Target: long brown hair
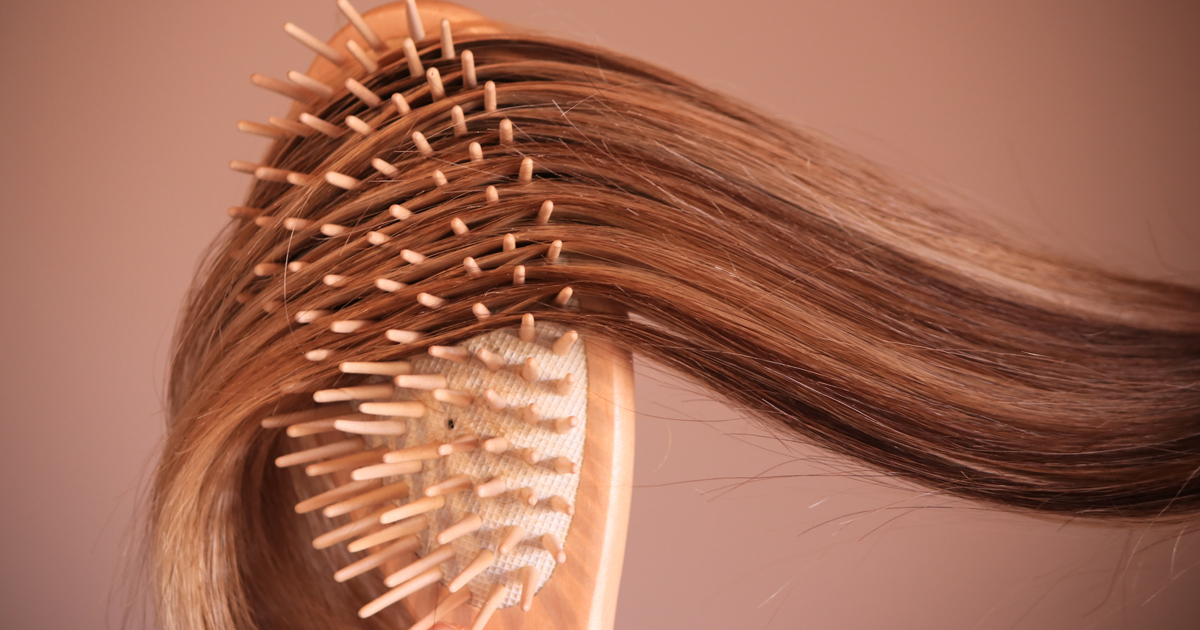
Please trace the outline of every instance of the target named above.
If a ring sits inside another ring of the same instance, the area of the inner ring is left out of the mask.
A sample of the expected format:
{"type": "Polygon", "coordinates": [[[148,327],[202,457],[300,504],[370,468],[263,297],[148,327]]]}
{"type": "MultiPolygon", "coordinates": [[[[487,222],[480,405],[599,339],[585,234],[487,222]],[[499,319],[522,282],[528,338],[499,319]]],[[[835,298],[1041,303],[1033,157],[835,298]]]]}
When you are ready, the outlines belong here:
{"type": "Polygon", "coordinates": [[[187,300],[172,362],[169,436],[152,492],[152,539],[161,624],[170,628],[331,627],[349,623],[372,586],[320,587],[341,552],[310,549],[314,527],[290,508],[313,484],[267,465],[282,450],[279,435],[258,428],[262,416],[311,406],[311,392],[345,380],[330,364],[305,360],[305,353],[319,348],[363,360],[398,359],[516,323],[524,312],[612,340],[695,379],[770,425],[907,481],[948,493],[1015,509],[1109,519],[1186,518],[1200,507],[1200,290],[1119,276],[1028,251],[994,228],[942,206],[937,197],[820,138],[801,132],[659,68],[602,50],[533,35],[464,37],[459,46],[473,51],[480,86],[466,87],[457,63],[425,55],[425,64],[440,69],[450,96],[435,101],[423,77],[411,77],[402,58],[388,58],[362,83],[377,95],[403,94],[414,109],[405,116],[342,91],[313,114],[331,122],[358,115],[374,132],[296,137],[274,143],[266,166],[317,178],[304,186],[257,179],[244,205],[266,219],[236,219],[215,245],[187,300]],[[619,304],[630,316],[557,307],[552,299],[568,286],[578,295],[619,304]],[[332,319],[374,322],[351,334],[330,334],[332,319]],[[396,344],[383,339],[387,329],[420,331],[419,341],[396,344]],[[319,179],[331,170],[362,182],[348,190],[319,179]],[[498,110],[483,109],[484,81],[495,81],[498,110]],[[335,312],[309,325],[295,323],[301,310],[335,312]],[[466,110],[465,133],[456,133],[450,113],[455,104],[466,110]],[[432,311],[415,299],[421,291],[447,300],[432,311]],[[407,285],[391,293],[374,288],[380,276],[407,285]],[[433,150],[428,155],[414,146],[413,131],[423,132],[433,150]],[[545,257],[554,240],[562,241],[562,257],[552,265],[545,257]],[[389,177],[371,166],[377,157],[400,171],[389,177]],[[400,258],[404,248],[427,257],[415,266],[400,258]],[[482,322],[470,310],[479,301],[494,314],[482,322]],[[552,221],[536,221],[545,201],[553,201],[552,221]],[[526,283],[511,283],[515,265],[526,264],[526,283]],[[470,142],[483,146],[483,161],[471,160],[470,142]],[[471,275],[462,265],[469,255],[483,270],[471,275]],[[525,159],[533,160],[530,182],[519,175],[525,159]],[[471,228],[461,235],[449,228],[455,217],[471,228]],[[506,251],[501,240],[511,232],[518,246],[506,251]],[[513,126],[511,143],[500,129],[504,118],[513,126]]]}

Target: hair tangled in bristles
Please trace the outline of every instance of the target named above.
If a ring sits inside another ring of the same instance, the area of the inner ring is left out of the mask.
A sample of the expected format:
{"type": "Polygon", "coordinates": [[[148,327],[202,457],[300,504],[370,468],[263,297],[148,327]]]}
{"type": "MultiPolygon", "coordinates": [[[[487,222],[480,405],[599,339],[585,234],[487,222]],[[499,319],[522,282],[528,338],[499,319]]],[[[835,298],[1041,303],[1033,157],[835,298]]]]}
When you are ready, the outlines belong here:
{"type": "Polygon", "coordinates": [[[344,90],[312,114],[336,123],[353,114],[374,129],[369,134],[313,135],[276,142],[266,165],[315,177],[305,186],[257,180],[246,203],[266,218],[235,221],[208,258],[186,304],[172,368],[170,433],[153,492],[153,541],[165,628],[332,627],[349,622],[371,585],[319,588],[330,569],[347,559],[312,551],[310,524],[291,513],[300,481],[268,465],[282,441],[256,424],[266,414],[310,407],[312,390],[355,383],[328,363],[305,361],[305,352],[322,348],[348,360],[396,360],[519,322],[523,312],[612,340],[699,381],[771,426],[905,480],[943,492],[1009,508],[1108,519],[1184,518],[1200,508],[1200,290],[1125,278],[1029,252],[863,159],[662,70],[609,52],[531,35],[459,37],[457,48],[473,52],[479,86],[465,87],[458,62],[424,50],[425,67],[438,67],[448,96],[434,102],[424,76],[411,77],[402,56],[386,57],[362,84],[385,100],[373,108],[344,90]],[[352,334],[333,334],[331,321],[370,321],[352,334]],[[421,332],[412,344],[387,341],[389,328],[421,332]],[[391,93],[403,93],[413,110],[402,116],[387,102],[391,93]],[[566,286],[585,301],[558,307],[553,300],[566,286]],[[327,171],[357,179],[350,190],[325,182],[327,171]],[[485,81],[495,82],[498,109],[483,108],[485,81]],[[464,109],[466,133],[455,133],[451,109],[464,109]],[[427,156],[414,144],[413,132],[423,133],[433,151],[427,156]],[[432,310],[417,300],[421,292],[446,300],[432,310]],[[308,324],[296,323],[299,312],[330,311],[308,324]],[[512,144],[501,142],[501,122],[512,123],[512,144]],[[520,181],[523,160],[532,159],[532,181],[520,181]],[[371,165],[377,158],[399,170],[390,176],[371,165]],[[560,259],[546,260],[553,241],[563,241],[560,259]],[[544,201],[554,202],[549,221],[537,220],[544,201]],[[493,314],[481,322],[471,311],[477,302],[493,314]],[[525,283],[512,283],[516,265],[525,265],[525,283]],[[483,160],[472,161],[471,142],[481,145],[483,160]],[[450,227],[456,217],[470,229],[460,235],[450,227]],[[426,258],[415,264],[405,261],[404,249],[426,258]],[[510,233],[518,246],[506,252],[502,242],[510,233]],[[481,272],[463,267],[473,257],[481,272]]]}

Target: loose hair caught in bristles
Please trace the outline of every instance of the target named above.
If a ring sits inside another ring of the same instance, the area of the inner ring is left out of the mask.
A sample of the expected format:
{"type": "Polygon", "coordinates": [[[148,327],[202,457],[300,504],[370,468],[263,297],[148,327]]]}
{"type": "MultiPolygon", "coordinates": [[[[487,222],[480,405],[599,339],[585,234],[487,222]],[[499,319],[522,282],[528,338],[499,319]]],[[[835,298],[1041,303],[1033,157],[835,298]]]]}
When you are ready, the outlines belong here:
{"type": "Polygon", "coordinates": [[[352,611],[379,594],[370,583],[323,589],[328,573],[352,559],[338,549],[311,550],[317,521],[295,517],[292,505],[312,494],[313,481],[269,465],[285,451],[281,434],[259,429],[263,416],[311,408],[314,391],[360,384],[363,376],[338,372],[338,361],[397,361],[520,322],[525,315],[617,343],[694,379],[757,417],[773,432],[787,433],[932,490],[1017,509],[1107,519],[1183,518],[1200,505],[1200,290],[1127,278],[1031,253],[863,159],[659,68],[603,50],[534,35],[456,35],[450,52],[432,37],[368,59],[346,85],[332,89],[294,77],[286,90],[307,104],[302,116],[242,127],[277,139],[262,164],[234,163],[258,178],[205,264],[186,303],[171,371],[169,436],[152,493],[152,541],[162,625],[173,628],[384,627],[397,619],[384,615],[359,623],[352,611]]]}

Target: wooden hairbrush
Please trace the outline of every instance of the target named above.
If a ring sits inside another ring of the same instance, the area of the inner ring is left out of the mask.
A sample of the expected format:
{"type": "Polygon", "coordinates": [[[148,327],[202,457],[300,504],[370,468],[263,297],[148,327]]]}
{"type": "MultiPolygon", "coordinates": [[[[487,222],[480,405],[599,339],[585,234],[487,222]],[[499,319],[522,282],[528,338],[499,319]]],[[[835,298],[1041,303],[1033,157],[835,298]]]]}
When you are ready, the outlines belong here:
{"type": "Polygon", "coordinates": [[[328,517],[328,530],[312,541],[316,550],[342,546],[358,558],[332,575],[330,589],[350,579],[383,582],[382,593],[357,611],[365,619],[401,603],[417,629],[442,621],[470,628],[612,628],[631,490],[633,443],[632,364],[628,353],[605,341],[537,320],[538,310],[569,309],[620,315],[620,309],[573,295],[570,286],[493,313],[485,301],[488,283],[522,284],[537,265],[555,265],[564,256],[562,240],[516,246],[522,225],[545,226],[553,221],[553,199],[541,200],[520,216],[499,217],[493,209],[510,188],[526,187],[535,180],[532,160],[520,157],[493,82],[483,80],[469,48],[455,48],[454,35],[500,33],[501,27],[464,8],[438,2],[389,4],[361,16],[346,0],[337,1],[350,23],[325,43],[289,23],[284,30],[319,55],[306,73],[290,72],[286,81],[253,74],[252,82],[294,101],[290,113],[264,123],[241,122],[238,129],[275,139],[262,164],[234,161],[230,166],[288,189],[281,195],[352,194],[363,200],[357,209],[378,217],[349,224],[336,215],[283,216],[253,199],[229,212],[237,220],[254,223],[265,234],[287,234],[286,254],[259,263],[237,299],[320,331],[298,348],[318,368],[294,390],[312,392],[313,407],[265,417],[262,427],[294,438],[276,466],[303,470],[315,489],[294,507],[298,513],[328,517]],[[382,145],[368,172],[347,173],[328,168],[306,171],[283,167],[280,156],[320,143],[311,153],[329,164],[345,146],[378,141],[388,125],[405,125],[404,146],[382,145]],[[464,165],[502,179],[470,193],[480,197],[480,216],[438,216],[437,200],[455,169],[464,165]],[[513,322],[450,344],[430,344],[428,333],[439,314],[467,301],[474,294],[469,313],[480,323],[513,322]],[[412,327],[379,329],[390,304],[402,303],[424,308],[412,327]],[[424,291],[423,280],[460,273],[465,288],[453,298],[424,291]],[[400,198],[370,195],[374,181],[414,181],[413,194],[400,198]],[[407,234],[406,226],[440,224],[440,236],[422,241],[407,234]],[[487,242],[472,242],[475,221],[506,234],[487,242]],[[405,88],[385,94],[368,87],[398,80],[405,88]]]}

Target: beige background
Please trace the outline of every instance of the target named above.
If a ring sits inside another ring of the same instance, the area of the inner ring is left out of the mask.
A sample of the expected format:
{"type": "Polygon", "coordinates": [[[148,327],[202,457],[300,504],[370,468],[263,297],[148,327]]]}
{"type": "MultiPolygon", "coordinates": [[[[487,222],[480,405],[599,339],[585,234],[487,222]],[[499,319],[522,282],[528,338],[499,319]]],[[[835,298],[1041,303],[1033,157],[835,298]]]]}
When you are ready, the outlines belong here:
{"type": "MultiPolygon", "coordinates": [[[[238,202],[248,180],[224,167],[229,158],[254,159],[264,144],[234,131],[234,122],[282,112],[285,102],[248,84],[252,70],[279,76],[307,65],[309,55],[279,29],[289,19],[324,37],[342,23],[332,0],[171,2],[126,0],[96,1],[5,2],[0,31],[0,167],[3,291],[0,396],[6,438],[0,441],[0,627],[74,629],[119,622],[129,600],[119,583],[138,494],[161,431],[162,381],[175,311],[200,251],[225,221],[224,208],[238,202]]],[[[785,118],[830,134],[907,173],[957,189],[968,204],[1020,226],[1049,247],[1117,269],[1200,283],[1200,6],[1193,2],[1083,1],[784,2],[475,0],[467,3],[493,16],[638,55],[732,93],[785,118]]],[[[891,629],[1200,628],[1200,538],[1172,529],[1098,527],[1007,515],[911,490],[879,487],[847,465],[766,437],[682,382],[645,372],[639,386],[637,486],[618,622],[619,628],[887,628],[891,629]]]]}

